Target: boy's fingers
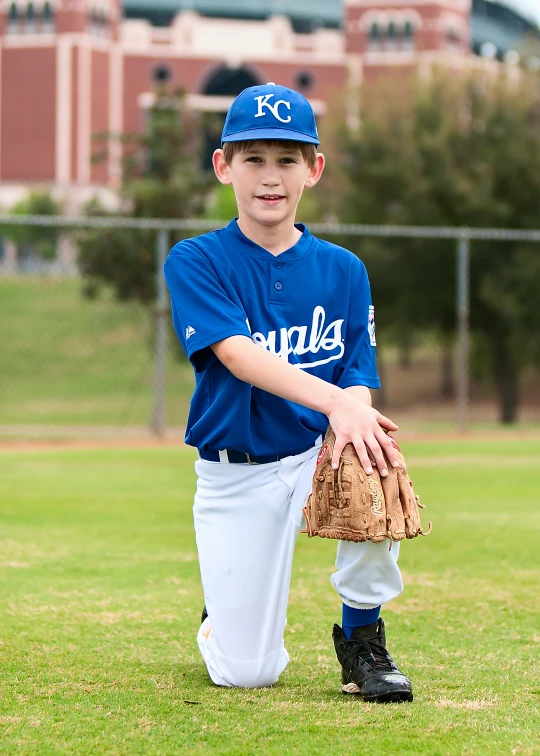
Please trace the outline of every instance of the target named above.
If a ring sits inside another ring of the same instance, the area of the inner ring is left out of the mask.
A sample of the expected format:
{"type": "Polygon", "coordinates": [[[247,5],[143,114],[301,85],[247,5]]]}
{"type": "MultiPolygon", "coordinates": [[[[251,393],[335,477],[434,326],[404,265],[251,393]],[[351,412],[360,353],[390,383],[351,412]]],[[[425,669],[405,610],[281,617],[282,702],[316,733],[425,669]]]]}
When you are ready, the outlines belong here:
{"type": "Polygon", "coordinates": [[[383,451],[390,464],[394,467],[399,467],[400,465],[398,458],[397,451],[394,446],[390,437],[380,430],[375,436],[383,451]]]}
{"type": "MultiPolygon", "coordinates": [[[[371,475],[373,472],[372,463],[365,446],[362,440],[352,442],[362,465],[367,475],[371,475]]],[[[341,453],[348,442],[344,442],[336,440],[336,441],[332,458],[332,469],[338,469],[340,461],[341,453]]]]}
{"type": "Polygon", "coordinates": [[[365,440],[369,449],[375,460],[375,464],[379,470],[382,477],[388,476],[387,463],[380,445],[374,435],[365,440]]]}
{"type": "Polygon", "coordinates": [[[385,416],[380,413],[378,413],[377,421],[382,427],[392,431],[397,431],[399,428],[395,423],[385,416]]]}
{"type": "Polygon", "coordinates": [[[336,441],[334,447],[332,458],[332,469],[338,469],[339,465],[341,454],[346,444],[336,438],[336,441]]]}
{"type": "Polygon", "coordinates": [[[373,472],[372,463],[369,455],[365,445],[363,441],[355,441],[354,444],[355,449],[358,456],[361,464],[365,471],[367,475],[371,475],[373,472]]]}

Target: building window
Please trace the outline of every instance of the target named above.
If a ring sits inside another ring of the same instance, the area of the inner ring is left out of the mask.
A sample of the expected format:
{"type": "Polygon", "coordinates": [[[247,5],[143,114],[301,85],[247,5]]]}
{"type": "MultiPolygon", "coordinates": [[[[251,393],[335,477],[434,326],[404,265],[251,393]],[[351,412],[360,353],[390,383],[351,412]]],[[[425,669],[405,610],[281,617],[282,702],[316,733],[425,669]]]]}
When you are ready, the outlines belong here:
{"type": "Polygon", "coordinates": [[[300,91],[306,91],[310,90],[313,86],[314,82],[314,78],[312,73],[308,71],[301,71],[296,77],[296,85],[300,91]]]}
{"type": "Polygon", "coordinates": [[[31,1],[27,6],[26,19],[26,24],[25,31],[28,33],[36,33],[36,25],[34,5],[31,1]]]}
{"type": "Polygon", "coordinates": [[[45,2],[43,9],[42,28],[44,32],[48,33],[54,31],[54,20],[50,2],[45,2]]]}
{"type": "Polygon", "coordinates": [[[415,42],[414,27],[411,21],[406,21],[403,32],[403,38],[402,42],[404,50],[414,50],[415,46],[415,42]]]}
{"type": "Polygon", "coordinates": [[[159,85],[164,84],[168,82],[172,79],[172,74],[171,70],[169,66],[165,64],[159,64],[153,69],[151,77],[153,82],[159,85]]]}
{"type": "Polygon", "coordinates": [[[391,20],[388,23],[372,22],[368,35],[368,43],[367,47],[368,51],[410,51],[415,49],[415,28],[413,22],[408,20],[404,23],[391,20]]]}
{"type": "Polygon", "coordinates": [[[461,41],[459,33],[454,27],[449,27],[446,31],[446,45],[447,49],[452,51],[459,50],[461,41]]]}
{"type": "Polygon", "coordinates": [[[98,36],[107,37],[110,33],[110,28],[108,15],[106,11],[98,7],[92,7],[91,5],[88,15],[88,27],[91,34],[98,36]]]}
{"type": "Polygon", "coordinates": [[[386,50],[393,51],[397,49],[397,40],[396,25],[394,21],[390,21],[387,28],[386,41],[386,50]]]}
{"type": "Polygon", "coordinates": [[[8,20],[7,29],[8,33],[17,33],[19,29],[19,23],[17,6],[14,1],[10,6],[8,14],[8,20]]]}
{"type": "Polygon", "coordinates": [[[31,34],[42,33],[50,33],[54,31],[54,18],[50,0],[46,0],[41,7],[40,3],[36,8],[33,0],[29,1],[22,8],[21,14],[17,2],[12,2],[7,13],[7,19],[6,30],[8,34],[12,34],[27,33],[31,34]]]}
{"type": "Polygon", "coordinates": [[[368,44],[368,50],[373,51],[380,49],[381,37],[379,26],[377,22],[373,22],[370,29],[369,33],[368,44]]]}

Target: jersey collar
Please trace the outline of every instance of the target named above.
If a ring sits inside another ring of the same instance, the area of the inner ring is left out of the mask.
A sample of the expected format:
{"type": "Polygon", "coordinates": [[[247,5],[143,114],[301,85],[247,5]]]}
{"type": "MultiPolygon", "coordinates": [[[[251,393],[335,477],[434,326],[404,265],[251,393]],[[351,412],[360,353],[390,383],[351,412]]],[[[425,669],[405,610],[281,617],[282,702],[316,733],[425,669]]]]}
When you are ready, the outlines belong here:
{"type": "Polygon", "coordinates": [[[274,259],[278,258],[283,261],[291,261],[301,259],[309,254],[312,244],[314,238],[304,224],[295,224],[295,227],[302,232],[302,235],[295,245],[276,256],[247,237],[243,233],[238,226],[236,217],[221,232],[222,239],[227,250],[229,244],[233,244],[235,251],[239,251],[250,256],[262,259],[274,259]]]}

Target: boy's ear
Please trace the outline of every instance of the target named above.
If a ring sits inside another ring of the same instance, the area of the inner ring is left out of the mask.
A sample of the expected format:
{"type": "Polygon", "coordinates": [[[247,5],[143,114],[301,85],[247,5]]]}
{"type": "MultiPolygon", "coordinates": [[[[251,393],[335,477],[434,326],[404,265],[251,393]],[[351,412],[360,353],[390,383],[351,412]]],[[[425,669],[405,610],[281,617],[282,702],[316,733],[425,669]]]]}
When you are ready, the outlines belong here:
{"type": "Polygon", "coordinates": [[[229,173],[229,166],[226,160],[222,149],[216,149],[213,154],[212,161],[216,177],[223,185],[231,185],[232,183],[229,173]]]}
{"type": "Polygon", "coordinates": [[[305,183],[305,187],[310,188],[316,185],[321,177],[325,166],[325,156],[321,153],[317,153],[316,161],[313,167],[309,168],[309,173],[305,183]]]}

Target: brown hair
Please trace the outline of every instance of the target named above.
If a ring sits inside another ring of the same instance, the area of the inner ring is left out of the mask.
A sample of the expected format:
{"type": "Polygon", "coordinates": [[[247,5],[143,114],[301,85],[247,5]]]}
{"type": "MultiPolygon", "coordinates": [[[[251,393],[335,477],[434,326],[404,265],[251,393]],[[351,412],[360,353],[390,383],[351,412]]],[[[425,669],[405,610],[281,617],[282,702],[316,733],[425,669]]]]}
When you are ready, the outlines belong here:
{"type": "Polygon", "coordinates": [[[287,147],[299,150],[309,167],[312,168],[316,165],[317,147],[315,144],[291,140],[245,140],[247,141],[229,142],[224,143],[223,147],[223,151],[226,162],[230,165],[235,154],[241,153],[262,143],[266,144],[272,147],[282,147],[285,141],[287,147]]]}

